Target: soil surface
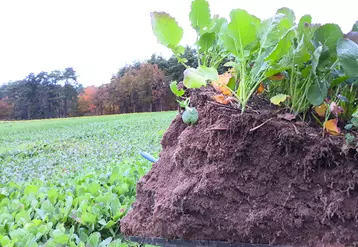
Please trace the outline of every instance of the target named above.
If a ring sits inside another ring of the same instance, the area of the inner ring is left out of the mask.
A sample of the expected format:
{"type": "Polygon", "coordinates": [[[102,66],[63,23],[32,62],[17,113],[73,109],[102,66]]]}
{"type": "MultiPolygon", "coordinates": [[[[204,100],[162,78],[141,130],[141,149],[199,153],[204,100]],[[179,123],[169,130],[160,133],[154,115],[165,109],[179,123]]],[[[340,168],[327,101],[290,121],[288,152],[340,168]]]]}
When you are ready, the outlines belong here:
{"type": "Polygon", "coordinates": [[[140,236],[192,240],[219,240],[251,243],[291,245],[296,246],[358,246],[358,163],[356,150],[346,154],[342,152],[343,136],[322,136],[322,129],[298,120],[288,121],[276,116],[282,112],[257,97],[244,114],[232,107],[220,105],[212,101],[213,89],[207,88],[202,90],[191,90],[191,101],[199,113],[199,121],[194,125],[185,125],[179,114],[164,135],[162,142],[163,149],[158,162],[154,163],[151,171],[140,180],[137,186],[137,198],[133,208],[121,222],[121,232],[128,236],[140,236]]]}

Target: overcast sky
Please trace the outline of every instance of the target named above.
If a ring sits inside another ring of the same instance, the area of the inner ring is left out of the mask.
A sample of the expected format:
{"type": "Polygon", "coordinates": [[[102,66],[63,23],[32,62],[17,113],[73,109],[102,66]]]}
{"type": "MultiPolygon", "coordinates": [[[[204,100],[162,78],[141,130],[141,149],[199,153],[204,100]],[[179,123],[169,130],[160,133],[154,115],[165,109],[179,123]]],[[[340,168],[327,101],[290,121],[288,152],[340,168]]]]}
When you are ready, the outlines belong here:
{"type": "MultiPolygon", "coordinates": [[[[135,60],[143,60],[150,57],[153,52],[166,56],[170,56],[170,51],[158,44],[151,30],[150,11],[165,11],[175,17],[184,30],[184,37],[182,44],[193,44],[196,35],[191,28],[188,18],[191,0],[54,0],[0,0],[0,84],[12,80],[22,79],[31,72],[49,71],[69,67],[73,67],[79,75],[79,82],[85,85],[100,85],[104,83],[108,83],[112,75],[122,66],[135,60]]],[[[344,32],[349,32],[353,24],[358,18],[358,0],[342,0],[338,1],[306,0],[208,0],[211,6],[212,14],[228,17],[230,10],[234,8],[243,8],[262,19],[272,16],[279,7],[288,7],[294,10],[297,18],[305,14],[311,14],[315,23],[327,23],[331,22],[339,24],[344,32]]]]}

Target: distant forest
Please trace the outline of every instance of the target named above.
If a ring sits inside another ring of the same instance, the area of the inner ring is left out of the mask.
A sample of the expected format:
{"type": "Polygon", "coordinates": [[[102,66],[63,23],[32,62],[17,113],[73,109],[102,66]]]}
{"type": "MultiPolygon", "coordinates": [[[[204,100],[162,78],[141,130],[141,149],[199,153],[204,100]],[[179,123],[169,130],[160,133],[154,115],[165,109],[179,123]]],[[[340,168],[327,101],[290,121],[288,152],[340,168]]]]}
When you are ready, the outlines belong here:
{"type": "MultiPolygon", "coordinates": [[[[109,83],[97,87],[93,86],[84,87],[77,82],[77,78],[76,71],[72,68],[67,68],[62,71],[42,72],[36,75],[32,73],[22,80],[16,81],[12,81],[0,87],[0,119],[11,119],[20,120],[37,119],[56,118],[91,115],[100,115],[139,112],[165,111],[176,109],[177,105],[175,97],[171,92],[169,88],[169,83],[174,80],[179,81],[183,80],[183,74],[185,67],[177,61],[175,55],[167,59],[153,54],[149,60],[141,62],[135,62],[122,68],[111,78],[109,83]]],[[[197,55],[195,50],[186,46],[184,57],[188,60],[187,64],[191,67],[197,67],[197,55]]],[[[224,67],[220,66],[219,73],[224,71],[224,67]]]]}

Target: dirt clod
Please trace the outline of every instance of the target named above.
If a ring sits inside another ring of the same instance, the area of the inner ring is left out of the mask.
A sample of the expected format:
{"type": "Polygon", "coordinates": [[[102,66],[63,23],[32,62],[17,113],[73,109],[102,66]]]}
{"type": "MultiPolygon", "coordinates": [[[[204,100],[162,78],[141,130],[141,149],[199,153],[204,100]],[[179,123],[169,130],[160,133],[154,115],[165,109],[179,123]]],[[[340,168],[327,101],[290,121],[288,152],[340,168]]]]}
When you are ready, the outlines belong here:
{"type": "Polygon", "coordinates": [[[340,149],[343,143],[343,137],[323,137],[321,133],[322,129],[279,118],[270,105],[264,102],[254,103],[243,115],[239,110],[208,103],[212,90],[194,90],[191,101],[199,113],[199,122],[192,126],[184,124],[178,115],[164,135],[162,142],[163,149],[159,161],[154,164],[150,172],[141,179],[137,186],[137,198],[133,208],[121,222],[121,230],[125,235],[198,240],[219,240],[267,244],[283,244],[297,246],[358,246],[358,161],[354,159],[354,155],[346,156],[340,149]]]}

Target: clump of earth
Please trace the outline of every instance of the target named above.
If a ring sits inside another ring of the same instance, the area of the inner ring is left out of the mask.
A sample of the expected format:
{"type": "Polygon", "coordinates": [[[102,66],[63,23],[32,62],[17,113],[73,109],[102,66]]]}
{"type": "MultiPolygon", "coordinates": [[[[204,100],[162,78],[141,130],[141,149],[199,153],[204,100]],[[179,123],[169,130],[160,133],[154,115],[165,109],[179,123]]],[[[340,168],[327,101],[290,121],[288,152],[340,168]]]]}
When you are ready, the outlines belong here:
{"type": "Polygon", "coordinates": [[[168,239],[203,240],[216,240],[234,242],[303,246],[358,246],[358,155],[355,150],[343,150],[344,137],[323,135],[320,127],[298,119],[289,121],[283,118],[280,109],[275,108],[263,99],[255,97],[243,115],[238,108],[217,104],[211,98],[215,92],[211,87],[190,91],[192,104],[199,111],[199,121],[193,125],[184,124],[180,115],[175,118],[161,140],[162,150],[159,161],[153,164],[152,169],[137,184],[137,197],[132,209],[121,222],[121,232],[128,236],[158,237],[168,239]]]}

